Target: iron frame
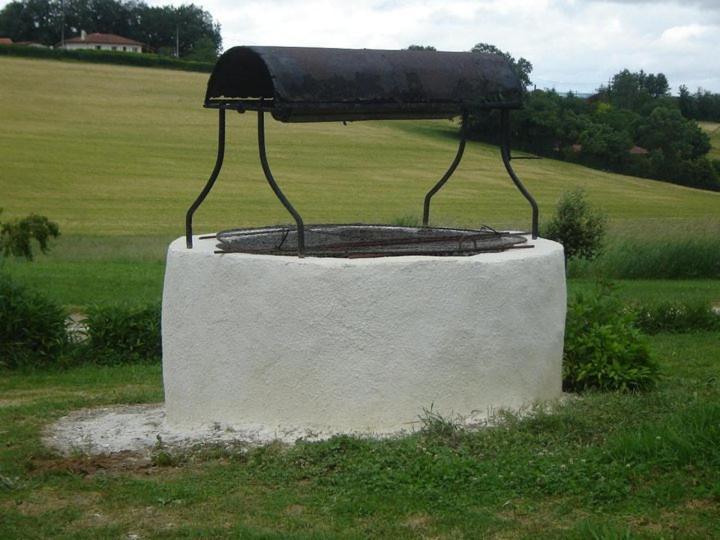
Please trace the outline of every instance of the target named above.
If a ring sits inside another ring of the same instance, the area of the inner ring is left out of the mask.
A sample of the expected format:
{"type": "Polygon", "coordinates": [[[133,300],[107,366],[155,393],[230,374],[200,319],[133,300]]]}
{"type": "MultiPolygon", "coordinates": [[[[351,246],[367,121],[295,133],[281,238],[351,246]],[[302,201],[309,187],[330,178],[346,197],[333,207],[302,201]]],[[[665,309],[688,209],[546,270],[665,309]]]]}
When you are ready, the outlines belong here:
{"type": "MultiPolygon", "coordinates": [[[[261,166],[266,179],[272,191],[294,220],[297,228],[297,255],[302,258],[305,254],[305,226],[302,217],[282,191],[272,173],[267,157],[264,114],[270,109],[261,103],[256,109],[258,114],[257,119],[258,147],[261,166]]],[[[531,206],[531,239],[538,239],[539,211],[537,203],[513,169],[510,141],[510,109],[500,109],[501,129],[500,153],[505,168],[513,183],[531,206]]],[[[186,243],[188,250],[193,248],[193,216],[212,189],[222,168],[225,150],[226,108],[220,105],[218,125],[218,145],[216,161],[211,175],[200,193],[186,213],[186,243]]],[[[468,114],[465,110],[462,115],[462,123],[458,148],[455,156],[445,173],[426,194],[423,203],[423,227],[429,227],[430,206],[433,196],[445,186],[461,162],[466,147],[468,114]]]]}

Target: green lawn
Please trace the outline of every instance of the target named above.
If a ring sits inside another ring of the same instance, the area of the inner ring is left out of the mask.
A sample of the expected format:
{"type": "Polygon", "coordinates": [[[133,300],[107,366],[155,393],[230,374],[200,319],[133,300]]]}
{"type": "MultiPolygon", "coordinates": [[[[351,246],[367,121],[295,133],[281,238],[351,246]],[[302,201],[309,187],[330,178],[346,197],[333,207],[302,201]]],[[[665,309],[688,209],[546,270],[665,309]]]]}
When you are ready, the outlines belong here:
{"type": "Polygon", "coordinates": [[[246,452],[208,448],[189,453],[157,454],[153,465],[121,454],[110,457],[56,456],[43,449],[39,439],[43,425],[79,407],[161,401],[162,397],[160,366],[81,367],[67,371],[4,375],[0,381],[0,538],[182,538],[421,538],[714,538],[720,536],[720,394],[718,333],[655,336],[650,344],[665,374],[657,389],[643,394],[590,394],[525,419],[509,418],[499,427],[470,433],[452,428],[452,424],[435,422],[423,433],[397,440],[377,441],[340,437],[321,443],[270,446],[246,452]]]}

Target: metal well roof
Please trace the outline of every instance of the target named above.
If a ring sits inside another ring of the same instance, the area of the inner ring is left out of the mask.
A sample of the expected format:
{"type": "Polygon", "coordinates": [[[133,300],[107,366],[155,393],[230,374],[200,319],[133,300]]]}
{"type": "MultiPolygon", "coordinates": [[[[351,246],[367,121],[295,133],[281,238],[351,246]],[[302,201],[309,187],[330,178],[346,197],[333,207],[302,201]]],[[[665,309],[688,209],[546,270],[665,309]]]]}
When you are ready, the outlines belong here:
{"type": "Polygon", "coordinates": [[[479,53],[426,51],[243,46],[231,48],[219,58],[208,83],[204,106],[270,111],[275,119],[287,122],[423,118],[445,118],[461,114],[470,106],[489,108],[519,108],[521,104],[522,86],[509,63],[502,56],[479,53]]]}

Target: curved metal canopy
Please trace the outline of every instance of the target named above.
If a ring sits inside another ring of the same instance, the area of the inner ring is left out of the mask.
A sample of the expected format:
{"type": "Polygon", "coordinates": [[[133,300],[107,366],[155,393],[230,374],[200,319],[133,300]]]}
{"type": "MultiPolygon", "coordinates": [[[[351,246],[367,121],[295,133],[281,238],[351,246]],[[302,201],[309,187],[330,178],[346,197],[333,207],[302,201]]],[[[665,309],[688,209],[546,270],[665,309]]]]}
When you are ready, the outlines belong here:
{"type": "Polygon", "coordinates": [[[205,101],[205,107],[268,111],[277,121],[298,122],[426,118],[446,118],[462,114],[470,107],[508,109],[521,107],[522,85],[507,60],[497,55],[479,53],[426,51],[243,46],[231,48],[219,58],[209,80],[205,101]]]}

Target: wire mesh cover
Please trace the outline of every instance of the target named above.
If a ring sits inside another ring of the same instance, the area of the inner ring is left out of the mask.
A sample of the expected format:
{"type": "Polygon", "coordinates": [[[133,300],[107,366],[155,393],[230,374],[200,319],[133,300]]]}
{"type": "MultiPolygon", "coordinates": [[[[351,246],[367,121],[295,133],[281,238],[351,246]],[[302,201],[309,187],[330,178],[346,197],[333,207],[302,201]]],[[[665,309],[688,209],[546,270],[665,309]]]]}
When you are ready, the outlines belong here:
{"type": "MultiPolygon", "coordinates": [[[[477,229],[461,229],[355,224],[341,225],[305,225],[305,255],[321,257],[371,257],[413,255],[461,255],[466,256],[486,252],[502,251],[515,247],[532,247],[526,244],[526,238],[520,235],[496,231],[488,226],[477,229]]],[[[297,255],[297,232],[295,226],[274,226],[262,228],[236,229],[221,232],[216,235],[218,250],[223,253],[234,252],[279,255],[297,255]]]]}

